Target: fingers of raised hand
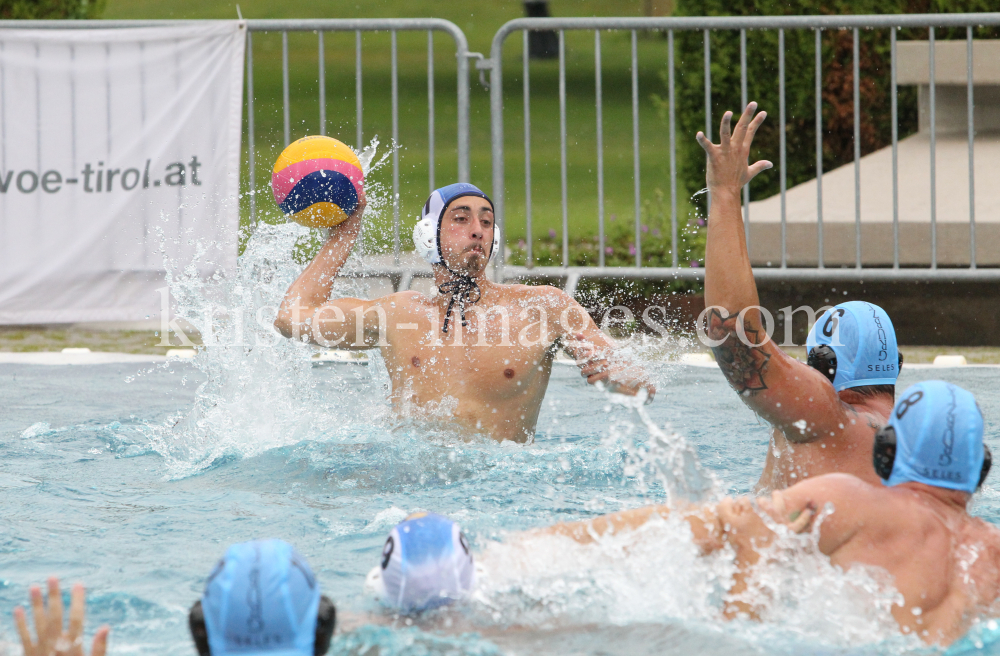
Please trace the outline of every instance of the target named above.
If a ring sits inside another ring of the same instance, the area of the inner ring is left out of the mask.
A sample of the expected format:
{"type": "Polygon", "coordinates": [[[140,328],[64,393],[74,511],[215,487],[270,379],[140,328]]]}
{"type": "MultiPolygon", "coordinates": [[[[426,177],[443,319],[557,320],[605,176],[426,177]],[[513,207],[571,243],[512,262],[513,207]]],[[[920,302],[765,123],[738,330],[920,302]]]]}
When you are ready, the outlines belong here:
{"type": "Polygon", "coordinates": [[[761,172],[772,168],[773,164],[767,160],[760,160],[749,167],[747,171],[747,178],[746,182],[748,182],[761,172]]]}
{"type": "Polygon", "coordinates": [[[36,645],[32,640],[30,630],[27,623],[26,613],[23,607],[19,606],[14,609],[13,614],[17,631],[21,640],[24,652],[24,656],[36,656],[36,645]]]}
{"type": "Polygon", "coordinates": [[[70,612],[68,634],[71,641],[75,642],[82,637],[85,613],[85,590],[82,584],[78,583],[73,586],[72,590],[70,612]]]}
{"type": "Polygon", "coordinates": [[[767,116],[767,111],[762,111],[757,113],[749,123],[746,130],[745,145],[748,149],[756,132],[767,116]]]}
{"type": "Polygon", "coordinates": [[[699,131],[696,135],[696,139],[701,147],[708,153],[711,154],[713,148],[715,148],[714,144],[707,138],[703,132],[699,131]]]}
{"type": "Polygon", "coordinates": [[[47,632],[54,640],[62,633],[64,609],[58,578],[52,577],[48,581],[48,598],[49,614],[47,622],[47,632]]]}
{"type": "Polygon", "coordinates": [[[729,147],[732,134],[731,129],[731,124],[733,113],[730,111],[726,111],[723,116],[720,125],[720,143],[721,147],[725,148],[729,147]]]}
{"type": "Polygon", "coordinates": [[[40,647],[46,642],[47,634],[48,616],[44,604],[41,589],[37,586],[33,586],[29,589],[36,634],[38,638],[38,642],[40,647]]]}
{"type": "Polygon", "coordinates": [[[105,625],[98,629],[93,641],[91,656],[105,656],[108,636],[110,631],[109,627],[105,625]]]}
{"type": "Polygon", "coordinates": [[[599,382],[607,382],[609,379],[609,375],[605,372],[603,372],[587,376],[587,380],[588,384],[595,384],[599,382]]]}
{"type": "Polygon", "coordinates": [[[745,107],[739,119],[736,127],[734,131],[734,139],[738,145],[742,145],[752,120],[757,107],[757,102],[750,102],[745,107]]]}
{"type": "Polygon", "coordinates": [[[366,194],[363,188],[360,190],[357,208],[355,209],[355,213],[361,214],[365,210],[367,205],[367,201],[366,194]]]}

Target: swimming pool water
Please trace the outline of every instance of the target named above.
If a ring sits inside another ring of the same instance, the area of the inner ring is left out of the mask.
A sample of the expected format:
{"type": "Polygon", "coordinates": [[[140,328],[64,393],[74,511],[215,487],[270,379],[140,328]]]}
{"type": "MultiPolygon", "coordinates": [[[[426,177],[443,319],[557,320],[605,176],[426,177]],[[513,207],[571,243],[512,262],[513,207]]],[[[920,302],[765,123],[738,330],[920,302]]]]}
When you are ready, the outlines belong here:
{"type": "MultiPolygon", "coordinates": [[[[110,623],[112,654],[193,654],[185,620],[188,607],[199,597],[205,577],[230,542],[277,536],[294,543],[308,558],[326,591],[355,628],[337,635],[332,653],[379,654],[523,653],[640,654],[903,653],[926,651],[896,636],[866,610],[865,584],[809,563],[780,589],[782,618],[761,624],[719,622],[715,615],[725,562],[700,562],[676,525],[650,526],[645,543],[579,549],[550,541],[504,542],[505,533],[662,500],[670,478],[656,475],[669,445],[678,446],[667,430],[658,440],[634,410],[614,403],[583,381],[573,367],[556,366],[533,445],[499,444],[398,424],[389,412],[378,362],[369,367],[346,365],[297,369],[296,380],[309,382],[309,395],[272,398],[256,393],[240,397],[249,380],[237,376],[195,393],[207,375],[188,363],[172,363],[137,374],[136,364],[81,366],[0,365],[0,640],[15,640],[10,611],[27,600],[27,587],[53,574],[88,586],[88,630],[110,623]],[[466,606],[425,617],[414,625],[368,623],[393,621],[363,590],[364,576],[376,564],[387,531],[409,512],[422,509],[446,513],[460,522],[473,543],[480,572],[480,590],[466,606]]],[[[645,412],[658,427],[668,424],[691,444],[724,493],[748,493],[760,474],[768,431],[736,398],[717,369],[650,364],[660,392],[645,412]]],[[[986,418],[988,441],[997,453],[1000,407],[995,368],[919,369],[903,367],[899,389],[924,378],[945,378],[975,392],[986,418]]],[[[1000,524],[1000,496],[990,480],[974,503],[974,513],[1000,524]]],[[[267,370],[254,370],[253,381],[267,380],[267,370]]],[[[275,386],[286,375],[274,370],[275,386]]]]}

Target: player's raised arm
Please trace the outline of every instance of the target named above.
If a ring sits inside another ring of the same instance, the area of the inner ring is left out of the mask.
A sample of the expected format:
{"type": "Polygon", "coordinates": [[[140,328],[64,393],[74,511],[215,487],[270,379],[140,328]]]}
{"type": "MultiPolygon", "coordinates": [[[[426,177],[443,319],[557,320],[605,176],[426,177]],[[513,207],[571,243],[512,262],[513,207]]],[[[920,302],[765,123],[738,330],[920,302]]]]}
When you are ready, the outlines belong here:
{"type": "Polygon", "coordinates": [[[313,260],[287,291],[275,321],[275,326],[285,337],[343,349],[358,350],[371,348],[377,345],[384,315],[378,300],[370,301],[353,298],[342,298],[331,301],[329,297],[334,280],[351,253],[360,231],[361,222],[366,203],[362,193],[357,207],[347,220],[330,229],[330,235],[313,260]]]}
{"type": "Polygon", "coordinates": [[[720,125],[720,144],[713,144],[699,131],[697,139],[707,154],[707,181],[711,202],[706,249],[705,303],[707,308],[703,326],[707,339],[726,378],[745,403],[794,442],[811,441],[830,435],[849,421],[850,408],[841,402],[834,388],[815,370],[787,355],[771,341],[759,310],[759,300],[746,243],[741,207],[741,189],[760,172],[773,167],[769,161],[762,160],[749,165],[749,151],[756,131],[766,117],[766,112],[755,113],[758,105],[750,102],[732,132],[731,127],[732,112],[726,112],[720,125]]]}

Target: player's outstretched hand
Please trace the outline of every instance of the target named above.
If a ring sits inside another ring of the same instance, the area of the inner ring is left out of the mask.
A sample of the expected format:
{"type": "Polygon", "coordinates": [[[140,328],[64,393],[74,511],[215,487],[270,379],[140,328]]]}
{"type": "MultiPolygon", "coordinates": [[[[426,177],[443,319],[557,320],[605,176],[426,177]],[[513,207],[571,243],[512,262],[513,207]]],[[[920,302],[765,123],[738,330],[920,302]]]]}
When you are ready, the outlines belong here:
{"type": "Polygon", "coordinates": [[[723,116],[720,127],[720,145],[713,144],[700,130],[695,137],[708,155],[706,180],[710,192],[725,190],[737,192],[760,172],[773,167],[771,161],[761,160],[749,166],[749,152],[755,133],[766,117],[766,112],[756,113],[757,102],[749,102],[738,122],[735,131],[731,132],[732,111],[727,111],[723,116]]]}
{"type": "MultiPolygon", "coordinates": [[[[58,580],[53,576],[48,582],[48,604],[43,603],[42,593],[38,585],[30,588],[31,601],[37,640],[33,640],[27,622],[25,609],[19,606],[14,609],[14,618],[24,651],[24,656],[86,656],[83,644],[83,633],[85,609],[85,591],[83,585],[79,583],[73,586],[68,628],[63,628],[63,613],[64,609],[58,580]]],[[[109,630],[108,626],[102,626],[95,634],[90,656],[105,656],[109,630]]]]}
{"type": "Polygon", "coordinates": [[[582,333],[576,333],[570,335],[563,345],[564,350],[574,359],[582,375],[589,384],[602,383],[611,392],[635,396],[645,389],[646,395],[645,403],[651,403],[656,392],[656,388],[641,367],[631,362],[619,362],[613,355],[599,348],[582,333]]]}

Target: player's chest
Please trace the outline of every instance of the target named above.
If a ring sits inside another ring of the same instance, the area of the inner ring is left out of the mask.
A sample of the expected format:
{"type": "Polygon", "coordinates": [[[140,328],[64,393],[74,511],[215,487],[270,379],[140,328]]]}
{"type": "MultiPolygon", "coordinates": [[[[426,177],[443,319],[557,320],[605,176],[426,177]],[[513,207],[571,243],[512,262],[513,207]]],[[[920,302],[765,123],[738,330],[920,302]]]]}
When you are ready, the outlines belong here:
{"type": "Polygon", "coordinates": [[[495,345],[479,346],[467,344],[461,346],[454,344],[431,345],[411,344],[406,347],[396,349],[389,365],[397,377],[412,378],[416,382],[437,387],[456,387],[470,386],[498,391],[524,389],[534,384],[550,364],[545,346],[495,345]]]}

